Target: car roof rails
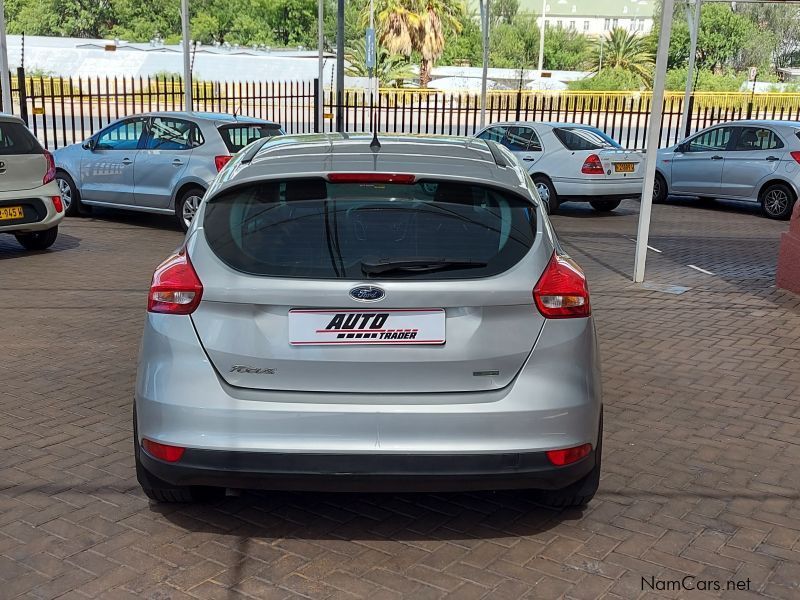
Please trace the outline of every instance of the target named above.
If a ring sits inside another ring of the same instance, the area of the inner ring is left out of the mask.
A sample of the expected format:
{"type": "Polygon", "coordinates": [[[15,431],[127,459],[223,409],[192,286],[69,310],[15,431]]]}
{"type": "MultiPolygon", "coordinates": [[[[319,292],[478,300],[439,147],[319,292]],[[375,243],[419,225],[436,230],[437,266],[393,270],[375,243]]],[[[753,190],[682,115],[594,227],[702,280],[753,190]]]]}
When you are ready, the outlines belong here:
{"type": "Polygon", "coordinates": [[[496,142],[489,140],[484,140],[491,153],[493,158],[496,165],[503,168],[511,166],[503,155],[496,142]]]}

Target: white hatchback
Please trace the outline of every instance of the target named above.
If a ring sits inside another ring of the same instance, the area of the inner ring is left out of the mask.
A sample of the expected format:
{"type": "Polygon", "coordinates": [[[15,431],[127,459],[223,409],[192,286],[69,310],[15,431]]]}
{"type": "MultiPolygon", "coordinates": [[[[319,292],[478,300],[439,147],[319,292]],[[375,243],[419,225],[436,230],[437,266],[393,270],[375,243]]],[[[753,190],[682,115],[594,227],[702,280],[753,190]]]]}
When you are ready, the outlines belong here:
{"type": "Polygon", "coordinates": [[[505,122],[491,125],[477,133],[476,137],[502,144],[515,154],[532,177],[541,198],[546,202],[551,213],[555,212],[560,204],[567,201],[589,202],[596,210],[605,212],[615,209],[623,199],[640,197],[643,189],[644,157],[640,152],[626,149],[599,129],[581,124],[545,122],[505,122]]]}
{"type": "Polygon", "coordinates": [[[44,149],[19,118],[0,113],[0,233],[13,234],[21,245],[30,250],[44,250],[55,242],[58,232],[58,224],[64,216],[64,208],[55,179],[55,168],[53,157],[44,149]]]}

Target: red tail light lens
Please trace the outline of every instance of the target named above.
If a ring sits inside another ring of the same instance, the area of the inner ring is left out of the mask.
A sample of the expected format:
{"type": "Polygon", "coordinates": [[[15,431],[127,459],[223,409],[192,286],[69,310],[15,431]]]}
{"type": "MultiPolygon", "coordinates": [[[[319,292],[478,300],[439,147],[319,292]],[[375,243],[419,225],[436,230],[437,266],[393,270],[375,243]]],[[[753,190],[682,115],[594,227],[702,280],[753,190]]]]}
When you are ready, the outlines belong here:
{"type": "Polygon", "coordinates": [[[219,156],[215,156],[215,165],[218,173],[222,170],[233,157],[230,155],[221,155],[219,156]]]}
{"type": "Polygon", "coordinates": [[[380,173],[330,173],[327,177],[328,181],[332,183],[384,183],[407,184],[413,184],[416,180],[416,176],[412,174],[380,173]]]}
{"type": "Polygon", "coordinates": [[[793,151],[789,154],[791,154],[791,156],[796,162],[800,164],[800,151],[793,151]]]}
{"type": "Polygon", "coordinates": [[[582,174],[599,175],[604,174],[604,169],[601,161],[598,155],[593,154],[586,158],[581,170],[582,174]]]}
{"type": "Polygon", "coordinates": [[[42,181],[43,185],[52,182],[55,178],[56,170],[54,160],[52,154],[48,151],[44,149],[44,155],[46,162],[47,169],[42,181]]]}
{"type": "Polygon", "coordinates": [[[168,258],[156,268],[153,276],[148,299],[148,312],[181,315],[191,314],[198,306],[202,297],[203,287],[184,250],[168,258]]]}
{"type": "Polygon", "coordinates": [[[57,213],[61,213],[64,210],[61,196],[52,196],[52,201],[55,209],[57,213]]]}
{"type": "Polygon", "coordinates": [[[563,466],[571,464],[589,455],[592,449],[592,445],[587,443],[576,447],[558,450],[547,451],[546,454],[549,461],[556,466],[563,466]]]}
{"type": "Polygon", "coordinates": [[[185,451],[185,447],[172,446],[155,442],[145,438],[142,441],[142,446],[147,453],[154,457],[167,462],[176,462],[181,459],[185,451]]]}
{"type": "Polygon", "coordinates": [[[588,287],[584,274],[578,265],[568,257],[554,253],[533,291],[533,297],[538,309],[544,317],[553,319],[560,318],[572,318],[587,317],[591,315],[591,308],[588,287]]]}

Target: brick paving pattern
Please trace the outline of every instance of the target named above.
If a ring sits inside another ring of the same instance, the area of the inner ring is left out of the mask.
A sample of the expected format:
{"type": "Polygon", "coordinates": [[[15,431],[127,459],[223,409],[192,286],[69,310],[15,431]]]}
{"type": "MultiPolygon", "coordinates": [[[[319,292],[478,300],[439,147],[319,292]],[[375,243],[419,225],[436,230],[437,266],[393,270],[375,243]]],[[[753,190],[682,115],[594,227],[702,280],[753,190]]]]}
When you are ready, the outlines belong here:
{"type": "Polygon", "coordinates": [[[246,493],[211,506],[158,506],[147,503],[134,478],[131,433],[131,401],[146,292],[152,268],[182,240],[168,219],[110,213],[66,221],[54,250],[25,256],[9,235],[0,240],[0,598],[286,599],[499,598],[800,598],[800,299],[772,286],[779,236],[787,226],[758,217],[754,209],[735,203],[700,206],[680,201],[654,207],[650,277],[654,283],[692,288],[679,296],[630,284],[638,204],[628,201],[613,215],[599,215],[581,206],[567,207],[553,220],[566,247],[584,267],[590,279],[604,365],[605,453],[600,493],[586,510],[559,513],[534,506],[522,492],[417,495],[246,493]],[[693,582],[720,582],[722,591],[650,590],[643,578],[655,585],[690,575],[693,582]],[[728,592],[728,580],[750,586],[746,591],[728,592]],[[688,267],[689,263],[713,273],[708,275],[688,267]]]}

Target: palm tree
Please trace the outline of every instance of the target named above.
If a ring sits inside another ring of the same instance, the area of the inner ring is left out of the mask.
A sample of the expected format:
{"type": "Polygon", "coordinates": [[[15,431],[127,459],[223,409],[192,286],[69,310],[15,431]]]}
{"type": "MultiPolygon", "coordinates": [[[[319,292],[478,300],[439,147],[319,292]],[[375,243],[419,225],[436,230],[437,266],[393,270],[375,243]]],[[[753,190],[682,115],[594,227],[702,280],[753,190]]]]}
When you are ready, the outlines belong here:
{"type": "Polygon", "coordinates": [[[597,73],[602,69],[616,69],[629,72],[649,84],[653,76],[652,71],[654,64],[654,58],[644,38],[628,32],[624,28],[617,27],[612,30],[605,39],[600,40],[598,51],[592,59],[591,70],[597,73]],[[602,65],[600,61],[600,44],[602,44],[602,65]]]}
{"type": "Polygon", "coordinates": [[[415,50],[421,54],[419,78],[421,87],[426,87],[431,78],[430,73],[433,63],[442,55],[445,44],[444,30],[461,31],[461,18],[465,13],[465,6],[463,0],[378,0],[376,8],[377,26],[380,43],[391,53],[409,57],[415,50]]]}
{"type": "MultiPolygon", "coordinates": [[[[406,57],[397,54],[391,55],[385,48],[378,46],[377,51],[375,75],[382,86],[401,87],[404,81],[416,78],[416,73],[406,57]]],[[[351,46],[347,48],[345,56],[349,63],[345,70],[346,75],[356,77],[368,77],[369,73],[366,64],[366,49],[364,40],[360,39],[353,42],[351,46]]]]}

